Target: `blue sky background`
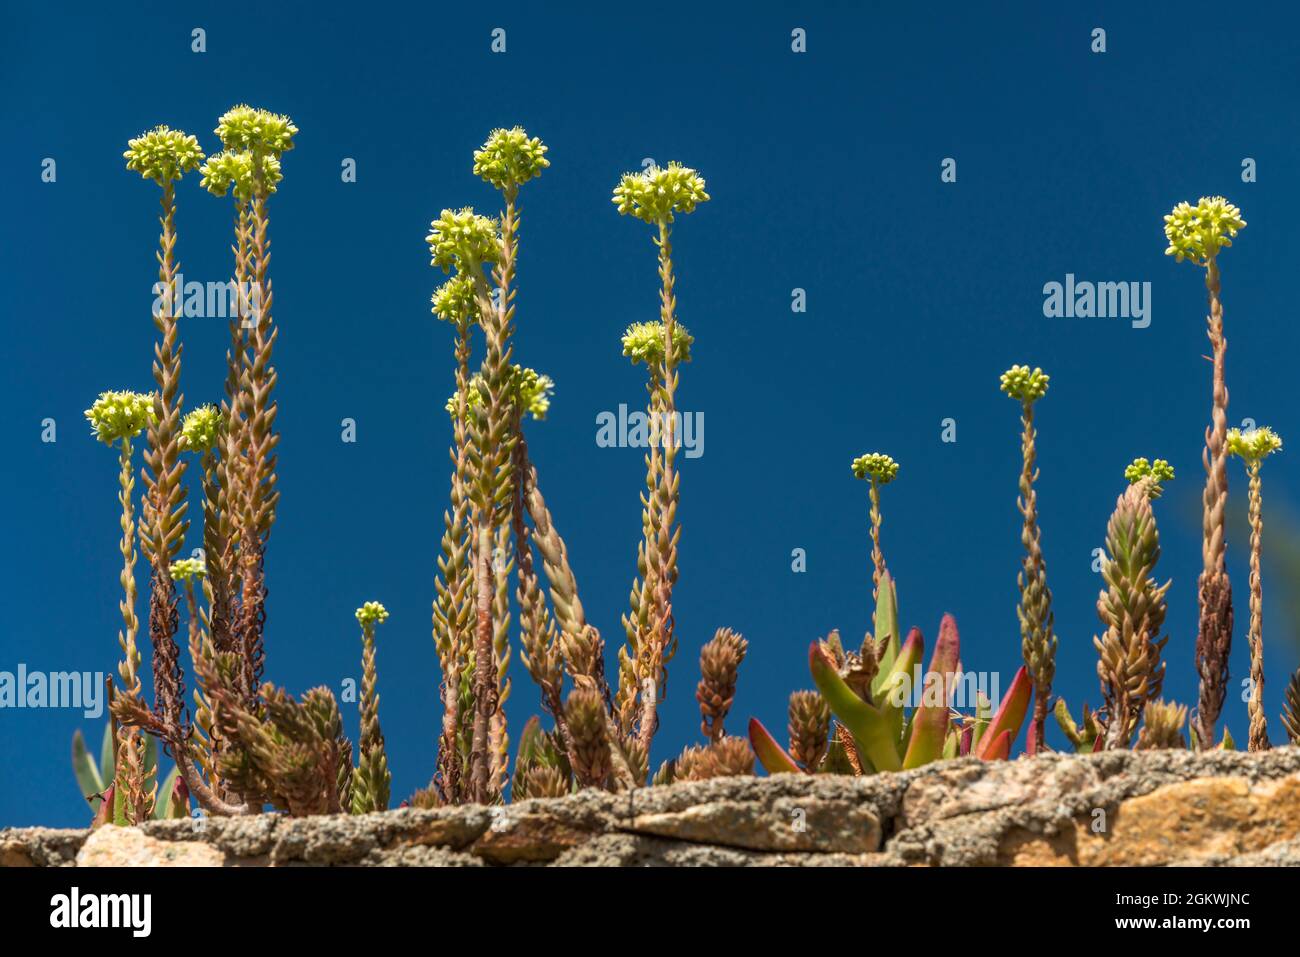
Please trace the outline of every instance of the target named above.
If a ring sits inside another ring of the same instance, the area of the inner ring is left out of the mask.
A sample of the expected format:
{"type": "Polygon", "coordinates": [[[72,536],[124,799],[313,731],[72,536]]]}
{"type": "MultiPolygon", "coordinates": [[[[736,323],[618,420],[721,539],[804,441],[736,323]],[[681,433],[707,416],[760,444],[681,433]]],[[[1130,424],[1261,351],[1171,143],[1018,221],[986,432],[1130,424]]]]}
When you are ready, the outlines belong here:
{"type": "MultiPolygon", "coordinates": [[[[296,692],[359,675],[355,607],[381,599],[393,615],[379,633],[381,712],[398,799],[429,780],[435,758],[437,665],[429,627],[436,550],[448,485],[446,396],[452,388],[451,330],[431,317],[426,227],[445,205],[496,210],[494,192],[470,174],[471,152],[494,126],[521,124],[547,142],[553,167],[524,189],[517,356],[558,381],[551,417],[528,432],[543,489],[568,545],[589,617],[616,648],[639,535],[640,450],[597,447],[596,414],[643,402],[643,376],[620,356],[620,331],[657,313],[657,281],[650,227],[617,215],[608,197],[619,175],[649,157],[698,167],[714,198],[675,230],[680,318],[696,336],[693,362],[683,370],[678,405],[705,416],[705,455],[682,463],[681,578],[674,600],[681,643],[652,763],[697,740],[697,646],[726,624],[750,640],[730,729],[754,714],[780,729],[789,691],[808,686],[806,643],[836,626],[855,642],[870,622],[866,487],[850,478],[849,460],[868,449],[892,453],[902,472],[884,494],[886,558],[898,579],[902,618],[933,636],[943,611],[957,615],[967,668],[1010,675],[1018,665],[1018,409],[997,391],[998,374],[1014,362],[1042,365],[1053,378],[1040,410],[1041,520],[1060,643],[1056,689],[1074,705],[1099,702],[1092,640],[1099,578],[1090,567],[1130,458],[1168,457],[1180,474],[1158,506],[1170,592],[1167,695],[1192,702],[1202,434],[1210,410],[1201,272],[1164,257],[1160,216],[1179,200],[1226,193],[1250,224],[1222,261],[1232,423],[1248,415],[1299,442],[1293,304],[1300,151],[1294,92],[1300,81],[1294,16],[1205,4],[970,5],[702,4],[663,14],[648,6],[494,4],[492,10],[322,3],[257,8],[255,28],[228,3],[55,13],[47,4],[7,3],[0,32],[5,349],[2,494],[7,506],[0,669],[113,671],[118,624],[116,454],[92,440],[80,413],[103,388],[149,389],[158,189],[122,168],[126,139],[160,122],[187,130],[213,151],[215,118],[240,101],[290,114],[302,130],[272,208],[282,503],[268,552],[268,676],[296,692]],[[1073,272],[1080,280],[1152,282],[1152,325],[1139,331],[1123,320],[1043,318],[1043,285],[1073,272]],[[489,52],[492,28],[507,29],[507,54],[489,52]],[[792,28],[807,29],[808,53],[790,52],[792,28]],[[191,28],[207,29],[207,53],[191,53],[191,28]],[[1107,53],[1090,53],[1090,31],[1107,29],[1107,53]],[[957,183],[939,182],[944,157],[958,160],[957,183]],[[1242,158],[1258,161],[1258,183],[1241,182],[1242,158]],[[357,160],[357,183],[340,182],[342,158],[357,160]],[[340,441],[342,418],[357,420],[358,442],[340,441]],[[42,158],[57,160],[57,183],[40,181],[42,158]],[[791,573],[793,548],[807,549],[807,573],[791,573]],[[41,443],[42,419],[57,420],[57,443],[41,443]],[[957,442],[939,441],[944,417],[957,420],[957,442]],[[807,313],[791,313],[793,288],[807,290],[807,313]]],[[[87,816],[68,767],[72,730],[102,731],[73,711],[0,710],[0,824],[80,825],[87,816]]],[[[187,279],[228,278],[231,205],[201,191],[196,175],[179,185],[179,261],[187,279]]],[[[1298,648],[1282,599],[1296,583],[1275,561],[1266,565],[1267,708],[1273,725],[1298,648]]],[[[220,397],[226,323],[201,319],[185,323],[183,389],[189,406],[220,397]]],[[[1296,504],[1294,452],[1265,466],[1266,553],[1281,554],[1281,522],[1296,504]]],[[[1244,520],[1235,515],[1229,558],[1239,604],[1233,682],[1247,673],[1244,520]]],[[[508,708],[514,727],[539,708],[536,689],[520,666],[508,708]]],[[[1234,694],[1225,713],[1241,741],[1246,708],[1234,694]]],[[[1244,503],[1244,471],[1233,462],[1231,498],[1244,503]]]]}

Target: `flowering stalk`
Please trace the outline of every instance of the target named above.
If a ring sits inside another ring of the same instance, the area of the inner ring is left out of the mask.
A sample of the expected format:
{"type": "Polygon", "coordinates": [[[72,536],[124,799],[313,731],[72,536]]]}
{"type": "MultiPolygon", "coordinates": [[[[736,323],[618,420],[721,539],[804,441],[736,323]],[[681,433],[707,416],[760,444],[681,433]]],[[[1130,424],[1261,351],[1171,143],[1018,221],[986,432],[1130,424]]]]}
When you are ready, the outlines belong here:
{"type": "MultiPolygon", "coordinates": [[[[623,734],[632,734],[638,723],[638,698],[649,676],[645,669],[645,650],[654,646],[658,620],[657,615],[661,565],[658,547],[663,513],[660,507],[665,481],[663,444],[660,439],[666,414],[664,323],[658,321],[630,325],[622,337],[623,354],[635,364],[643,362],[647,369],[647,411],[651,429],[645,461],[647,471],[645,492],[641,494],[643,538],[638,544],[637,563],[639,578],[634,580],[630,598],[631,614],[621,618],[628,641],[619,651],[620,677],[618,693],[615,699],[615,713],[623,734]]],[[[683,325],[676,323],[673,330],[675,364],[690,361],[690,348],[694,340],[683,325]]]]}
{"type": "Polygon", "coordinates": [[[466,209],[456,212],[446,209],[432,225],[429,237],[433,264],[449,272],[453,266],[472,282],[487,345],[478,389],[482,400],[472,417],[473,450],[471,463],[476,475],[471,497],[477,511],[473,538],[476,623],[474,650],[474,718],[469,774],[470,799],[483,804],[489,799],[491,768],[491,725],[501,702],[493,613],[495,594],[492,564],[497,528],[509,524],[511,436],[509,432],[510,340],[514,310],[513,281],[517,248],[518,188],[548,166],[544,144],[517,128],[494,131],[474,157],[474,173],[501,190],[504,202],[498,237],[497,223],[466,209]],[[492,291],[482,268],[485,264],[494,265],[492,291]]]}
{"type": "MultiPolygon", "coordinates": [[[[205,523],[205,548],[208,554],[209,570],[205,586],[210,594],[212,640],[217,651],[238,650],[242,643],[235,633],[240,619],[240,570],[238,550],[244,505],[243,491],[249,481],[247,428],[241,413],[241,388],[250,373],[249,338],[247,330],[252,327],[261,301],[260,292],[251,289],[253,254],[253,195],[258,185],[253,174],[253,154],[249,149],[228,150],[210,156],[201,168],[203,187],[215,196],[233,196],[235,208],[234,281],[236,304],[230,321],[224,396],[220,409],[222,428],[212,479],[217,491],[211,525],[212,548],[207,546],[208,527],[205,523]]],[[[273,192],[282,176],[276,156],[263,155],[261,189],[273,192]]]]}
{"type": "Polygon", "coordinates": [[[1022,655],[1035,689],[1035,700],[1031,730],[1030,753],[1043,746],[1046,715],[1054,676],[1057,641],[1051,604],[1052,596],[1046,582],[1045,563],[1042,552],[1034,486],[1037,475],[1033,406],[1047,391],[1050,377],[1038,368],[1031,370],[1026,366],[1014,366],[1001,376],[1001,390],[1022,405],[1022,449],[1023,465],[1019,483],[1020,493],[1018,505],[1023,517],[1022,540],[1026,553],[1018,579],[1021,594],[1018,613],[1022,638],[1022,655]]]}
{"type": "Polygon", "coordinates": [[[388,613],[381,603],[367,602],[355,612],[362,629],[363,657],[363,675],[360,701],[361,729],[359,766],[353,770],[351,792],[351,813],[358,814],[387,810],[389,803],[391,784],[384,739],[380,725],[378,711],[379,697],[376,690],[377,676],[375,661],[375,626],[387,619],[388,613]]]}
{"type": "Polygon", "coordinates": [[[1180,262],[1187,260],[1204,268],[1209,307],[1207,331],[1213,354],[1211,425],[1207,429],[1203,462],[1207,477],[1203,498],[1203,568],[1199,578],[1199,614],[1196,660],[1201,685],[1193,735],[1201,748],[1211,748],[1216,724],[1226,694],[1233,623],[1231,585],[1225,569],[1225,519],[1227,495],[1226,446],[1228,392],[1225,379],[1226,339],[1223,332],[1223,313],[1217,255],[1247,223],[1240,218],[1240,210],[1221,197],[1202,197],[1195,207],[1183,201],[1165,219],[1164,229],[1169,245],[1165,252],[1180,262]]]}
{"type": "MultiPolygon", "coordinates": [[[[183,448],[199,455],[202,472],[204,561],[188,560],[172,563],[170,571],[172,580],[184,580],[189,618],[189,649],[192,660],[214,653],[216,635],[229,636],[230,604],[229,581],[224,561],[227,556],[222,521],[220,462],[216,450],[224,439],[225,417],[216,406],[208,405],[193,409],[182,421],[181,437],[183,448]],[[202,579],[207,612],[197,606],[193,584],[194,577],[202,579]]],[[[195,758],[217,793],[222,793],[216,772],[216,756],[223,746],[213,726],[211,705],[200,683],[193,691],[195,706],[194,722],[197,732],[194,743],[195,758]]]]}
{"type": "Polygon", "coordinates": [[[187,463],[181,458],[181,347],[178,341],[177,309],[179,304],[178,267],[175,258],[175,183],[187,172],[198,168],[204,157],[194,136],[160,126],[130,141],[125,156],[127,169],[155,182],[161,189],[161,224],[158,289],[162,290],[152,316],[161,339],[155,349],[153,374],[158,390],[154,395],[154,416],[148,427],[145,478],[147,489],[141,534],[143,548],[152,568],[149,625],[153,653],[152,670],[155,693],[155,713],[163,724],[175,732],[182,723],[184,689],[175,637],[178,621],[177,598],[167,569],[180,547],[188,526],[183,477],[187,463]]]}
{"type": "Polygon", "coordinates": [[[870,481],[870,512],[873,572],[872,607],[878,602],[880,581],[886,573],[886,566],[880,546],[880,529],[882,522],[880,507],[879,488],[893,481],[897,474],[899,466],[890,456],[879,453],[869,453],[856,458],[852,463],[852,472],[856,478],[870,481]]]}
{"type": "Polygon", "coordinates": [[[237,495],[238,575],[240,586],[239,616],[232,637],[243,659],[242,687],[248,703],[253,704],[263,671],[265,608],[264,554],[278,502],[275,449],[279,438],[274,429],[277,407],[271,396],[277,376],[270,363],[278,331],[272,320],[273,297],[269,276],[270,249],[267,201],[281,180],[279,157],[293,147],[297,128],[288,117],[241,105],[224,113],[215,130],[226,151],[235,157],[224,180],[227,188],[234,188],[237,203],[245,195],[250,203],[251,246],[246,247],[252,296],[247,355],[240,369],[236,410],[240,421],[232,427],[242,459],[237,467],[240,490],[237,495]]]}
{"type": "Polygon", "coordinates": [[[1131,485],[1120,497],[1109,522],[1101,573],[1108,588],[1100,593],[1096,609],[1107,630],[1093,642],[1100,656],[1097,669],[1107,709],[1105,746],[1112,749],[1128,747],[1145,710],[1160,697],[1165,668],[1159,659],[1168,636],[1159,636],[1165,619],[1168,581],[1161,587],[1151,575],[1160,554],[1159,537],[1150,501],[1160,493],[1160,483],[1175,476],[1165,460],[1157,460],[1154,468],[1144,459],[1138,459],[1125,471],[1131,485]]]}
{"type": "Polygon", "coordinates": [[[1239,428],[1226,432],[1226,446],[1229,453],[1238,456],[1245,462],[1249,476],[1250,572],[1250,616],[1249,641],[1251,660],[1249,711],[1250,720],[1248,751],[1262,751],[1270,748],[1263,702],[1264,672],[1263,667],[1261,551],[1263,525],[1261,468],[1263,459],[1282,448],[1282,441],[1276,433],[1265,427],[1242,432],[1239,428]]]}
{"type": "Polygon", "coordinates": [[[461,694],[462,678],[470,668],[472,647],[471,616],[474,600],[470,563],[472,547],[468,530],[474,522],[469,495],[470,474],[469,399],[471,331],[479,316],[472,283],[466,276],[456,275],[440,286],[433,296],[433,312],[441,319],[455,324],[457,332],[455,351],[457,389],[447,411],[453,416],[453,445],[450,454],[453,464],[449,510],[445,512],[433,614],[434,638],[442,675],[440,694],[443,712],[436,783],[445,799],[457,804],[462,798],[463,756],[459,741],[468,716],[465,697],[461,694]]]}
{"type": "Polygon", "coordinates": [[[638,174],[624,173],[612,196],[621,215],[631,215],[657,228],[656,244],[658,250],[663,367],[659,422],[652,418],[651,443],[658,442],[661,431],[663,447],[662,472],[653,498],[657,515],[654,546],[647,561],[648,575],[654,575],[654,608],[648,640],[639,641],[635,672],[639,682],[641,706],[637,729],[640,746],[647,754],[658,723],[657,706],[665,691],[665,667],[676,651],[675,626],[672,611],[672,591],[677,578],[677,549],[680,531],[675,525],[680,486],[675,471],[677,448],[675,395],[677,386],[676,301],[672,259],[671,228],[677,213],[688,214],[708,198],[704,179],[693,170],[674,162],[663,168],[652,166],[638,174]]]}
{"type": "MultiPolygon", "coordinates": [[[[103,393],[85,414],[97,439],[107,445],[119,444],[119,490],[122,568],[119,578],[124,594],[118,605],[124,623],[117,639],[123,656],[117,668],[123,684],[120,692],[110,693],[110,701],[116,701],[118,694],[136,701],[144,708],[139,670],[142,658],[136,643],[139,625],[135,609],[137,594],[134,570],[136,562],[133,496],[134,483],[131,439],[147,428],[156,415],[153,396],[124,391],[103,393]]],[[[144,742],[137,727],[115,723],[117,749],[115,796],[121,796],[125,806],[125,823],[137,823],[148,818],[152,811],[152,796],[146,795],[143,765],[144,742]]]]}

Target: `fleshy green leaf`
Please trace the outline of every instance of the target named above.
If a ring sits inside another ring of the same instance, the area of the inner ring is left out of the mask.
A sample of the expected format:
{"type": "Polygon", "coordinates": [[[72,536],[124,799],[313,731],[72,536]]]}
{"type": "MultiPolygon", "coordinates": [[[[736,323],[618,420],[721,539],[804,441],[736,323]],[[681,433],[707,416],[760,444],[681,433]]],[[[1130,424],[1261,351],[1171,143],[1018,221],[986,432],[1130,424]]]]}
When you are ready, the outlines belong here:
{"type": "Polygon", "coordinates": [[[992,705],[987,696],[981,691],[977,691],[975,715],[975,720],[972,727],[971,746],[970,750],[976,749],[987,729],[992,717],[992,705]]]}
{"type": "Polygon", "coordinates": [[[943,748],[942,756],[945,760],[955,758],[959,755],[960,741],[960,737],[956,730],[950,729],[945,740],[943,748]]]}
{"type": "Polygon", "coordinates": [[[769,774],[788,773],[804,773],[795,761],[775,740],[758,719],[752,717],[749,722],[749,737],[751,745],[760,763],[769,774]]]}
{"type": "Polygon", "coordinates": [[[991,736],[988,744],[981,755],[981,759],[989,761],[998,760],[1004,760],[1009,757],[1013,734],[1009,731],[1002,731],[995,736],[991,736]]]}
{"type": "Polygon", "coordinates": [[[895,586],[887,569],[881,576],[878,594],[874,622],[875,631],[873,636],[882,651],[879,662],[879,669],[872,683],[872,693],[877,695],[898,655],[901,638],[899,634],[895,586]]]}
{"type": "Polygon", "coordinates": [[[110,720],[106,723],[101,746],[101,755],[99,763],[99,769],[101,780],[107,785],[115,779],[115,769],[116,743],[113,726],[114,722],[110,720]]]}
{"type": "Polygon", "coordinates": [[[1013,740],[1017,736],[1028,710],[1033,692],[1033,687],[1026,668],[1022,666],[1017,672],[1010,687],[1004,696],[999,708],[983,738],[984,745],[976,750],[977,756],[986,759],[990,748],[996,745],[998,738],[1004,733],[1009,732],[1013,740]]]}
{"type": "Polygon", "coordinates": [[[892,738],[898,748],[908,738],[904,718],[904,690],[911,688],[915,669],[922,659],[924,652],[924,639],[919,629],[913,627],[894,661],[888,674],[879,691],[873,690],[876,704],[888,722],[892,738]],[[905,685],[898,687],[906,681],[905,685]]]}
{"type": "Polygon", "coordinates": [[[921,692],[921,703],[914,716],[906,754],[903,761],[903,769],[916,768],[939,759],[943,753],[949,722],[949,701],[960,659],[960,641],[955,619],[950,615],[945,615],[942,620],[939,634],[921,692]]]}
{"type": "Polygon", "coordinates": [[[130,826],[133,822],[127,819],[125,793],[123,790],[115,788],[113,798],[112,823],[118,826],[130,826]]]}
{"type": "Polygon", "coordinates": [[[178,769],[174,766],[159,790],[158,797],[155,803],[153,818],[161,820],[173,817],[182,817],[186,814],[177,815],[172,813],[171,805],[174,795],[174,790],[178,775],[178,769]]]}
{"type": "MultiPolygon", "coordinates": [[[[104,790],[104,785],[94,761],[87,751],[81,731],[77,729],[72,740],[72,762],[73,770],[83,798],[90,799],[104,790]]],[[[92,807],[96,807],[98,802],[92,801],[92,807]]]]}
{"type": "Polygon", "coordinates": [[[812,642],[809,654],[810,669],[814,682],[835,715],[853,736],[859,751],[877,771],[892,771],[901,769],[901,761],[891,733],[891,723],[882,711],[861,699],[840,677],[833,664],[817,643],[812,642]]]}

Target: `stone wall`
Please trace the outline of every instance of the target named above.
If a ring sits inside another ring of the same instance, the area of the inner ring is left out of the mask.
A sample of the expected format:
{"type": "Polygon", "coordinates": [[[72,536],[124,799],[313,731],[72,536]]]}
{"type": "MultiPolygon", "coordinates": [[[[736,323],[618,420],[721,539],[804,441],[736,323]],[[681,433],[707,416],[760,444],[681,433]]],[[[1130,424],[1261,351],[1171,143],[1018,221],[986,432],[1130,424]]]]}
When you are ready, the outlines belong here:
{"type": "Polygon", "coordinates": [[[137,829],[59,830],[36,828],[0,830],[0,866],[92,866],[108,864],[265,866],[270,865],[463,866],[552,864],[573,866],[814,865],[1300,865],[1300,748],[1290,747],[1263,753],[1116,752],[1084,756],[1052,755],[1006,762],[952,761],[909,772],[860,778],[782,775],[769,778],[731,778],[616,794],[588,791],[563,799],[530,801],[499,808],[466,807],[429,811],[406,809],[371,815],[290,819],[284,816],[155,822],[137,829]]]}

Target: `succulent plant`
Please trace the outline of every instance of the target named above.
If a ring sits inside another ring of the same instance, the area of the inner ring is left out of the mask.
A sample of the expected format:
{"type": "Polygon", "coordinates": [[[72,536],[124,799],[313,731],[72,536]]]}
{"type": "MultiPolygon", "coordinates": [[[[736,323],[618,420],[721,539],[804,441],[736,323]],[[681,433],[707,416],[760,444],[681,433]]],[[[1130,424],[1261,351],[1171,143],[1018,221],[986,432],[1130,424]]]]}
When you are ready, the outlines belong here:
{"type": "MultiPolygon", "coordinates": [[[[137,529],[134,507],[134,477],[131,440],[154,421],[155,409],[152,396],[122,391],[103,393],[85,414],[97,439],[109,445],[119,444],[119,492],[122,568],[118,578],[124,594],[118,606],[124,624],[117,637],[122,656],[118,666],[123,696],[133,699],[143,707],[142,686],[139,675],[142,658],[137,642],[139,623],[135,609],[137,597],[135,570],[137,557],[135,546],[137,529]]],[[[104,812],[108,820],[137,823],[148,818],[154,805],[152,784],[146,777],[146,750],[149,744],[134,727],[112,725],[116,738],[115,753],[121,752],[122,760],[114,762],[114,807],[104,812]]],[[[116,699],[110,684],[109,693],[110,708],[116,699]]]]}
{"type": "MultiPolygon", "coordinates": [[[[117,739],[112,722],[105,724],[98,762],[88,750],[80,729],[74,731],[72,742],[72,767],[80,792],[90,806],[93,819],[104,813],[103,823],[125,825],[133,823],[124,812],[123,802],[114,800],[117,792],[115,788],[117,739]]],[[[188,793],[183,781],[179,779],[177,769],[173,767],[157,790],[160,798],[154,803],[152,819],[185,818],[189,815],[188,793]]],[[[158,750],[153,738],[145,736],[143,770],[147,783],[158,779],[158,750]]]]}
{"type": "Polygon", "coordinates": [[[1017,610],[1022,638],[1022,655],[1035,688],[1035,702],[1028,749],[1032,754],[1044,745],[1045,722],[1055,671],[1055,656],[1057,645],[1052,608],[1052,593],[1047,584],[1034,483],[1038,476],[1036,461],[1036,430],[1034,422],[1034,404],[1048,392],[1050,377],[1039,368],[1015,365],[1001,375],[1001,391],[1022,405],[1022,469],[1019,484],[1020,494],[1018,505],[1023,517],[1022,540],[1026,553],[1018,579],[1020,600],[1017,610]]]}
{"type": "Polygon", "coordinates": [[[1075,750],[1080,753],[1089,753],[1103,750],[1106,740],[1106,726],[1095,712],[1090,711],[1086,702],[1083,707],[1081,722],[1077,723],[1073,720],[1067,704],[1063,698],[1058,698],[1054,710],[1054,716],[1060,728],[1075,750]]]}
{"type": "Polygon", "coordinates": [[[675,465],[678,449],[676,395],[679,361],[689,361],[690,335],[679,335],[671,237],[675,215],[692,213],[700,203],[710,200],[698,172],[674,162],[663,168],[651,166],[639,173],[625,173],[612,193],[620,215],[630,215],[657,228],[658,269],[661,282],[659,319],[664,343],[659,350],[650,349],[644,340],[648,329],[634,326],[625,333],[624,350],[635,362],[644,360],[649,371],[651,450],[647,458],[647,495],[643,496],[643,541],[638,552],[639,581],[634,583],[631,596],[632,614],[624,619],[628,645],[620,651],[620,681],[617,710],[625,731],[636,734],[640,748],[647,753],[659,723],[658,706],[666,691],[666,667],[676,653],[677,643],[671,597],[678,575],[677,557],[680,528],[675,520],[681,486],[675,465]]]}
{"type": "Polygon", "coordinates": [[[748,644],[742,636],[727,628],[719,628],[714,638],[702,647],[700,657],[701,677],[697,687],[696,698],[699,703],[702,717],[701,730],[711,742],[718,742],[725,734],[724,721],[731,707],[735,694],[739,667],[746,655],[748,644]]]}
{"type": "MultiPolygon", "coordinates": [[[[1033,693],[1026,669],[1021,667],[994,715],[983,701],[971,721],[954,720],[950,707],[954,687],[960,676],[960,641],[954,618],[944,615],[935,649],[919,689],[911,687],[925,649],[921,631],[913,628],[904,642],[897,642],[897,613],[891,581],[882,579],[876,617],[878,638],[868,635],[858,655],[845,654],[837,641],[814,642],[809,649],[809,664],[815,686],[846,733],[849,761],[866,773],[910,769],[945,758],[971,754],[986,760],[1006,758],[1026,716],[1033,693]],[[909,714],[905,708],[910,693],[920,701],[909,714]]],[[[769,773],[805,773],[809,770],[778,745],[759,721],[750,720],[750,741],[759,760],[769,773]]]]}
{"type": "Polygon", "coordinates": [[[379,723],[375,642],[375,626],[387,620],[389,614],[381,603],[369,601],[356,611],[356,617],[361,626],[363,649],[363,676],[359,704],[361,728],[359,765],[353,770],[351,788],[351,813],[358,814],[386,810],[389,804],[391,781],[383,733],[379,723]]]}
{"type": "Polygon", "coordinates": [[[1188,708],[1175,702],[1166,702],[1162,700],[1147,701],[1144,707],[1143,729],[1135,746],[1135,750],[1168,749],[1186,749],[1187,742],[1182,730],[1186,723],[1188,715],[1188,708]]]}
{"type": "Polygon", "coordinates": [[[1093,641],[1100,657],[1097,668],[1106,705],[1106,748],[1127,748],[1147,705],[1160,697],[1165,669],[1159,658],[1168,638],[1161,634],[1166,614],[1166,595],[1171,583],[1160,584],[1151,576],[1160,554],[1159,536],[1150,502],[1150,486],[1139,482],[1130,486],[1119,498],[1109,522],[1100,572],[1107,587],[1100,594],[1097,606],[1099,617],[1107,629],[1093,641]]]}
{"type": "Polygon", "coordinates": [[[1231,246],[1233,237],[1246,225],[1237,208],[1221,197],[1202,197],[1195,206],[1180,202],[1164,220],[1164,232],[1169,244],[1166,253],[1180,262],[1185,260],[1204,268],[1209,307],[1207,332],[1213,351],[1212,414],[1203,457],[1207,476],[1203,497],[1203,567],[1198,581],[1199,615],[1195,658],[1200,680],[1199,701],[1192,735],[1198,746],[1209,747],[1226,694],[1233,625],[1232,591],[1225,564],[1225,516],[1227,499],[1226,448],[1228,392],[1225,375],[1226,339],[1224,335],[1220,276],[1217,257],[1221,249],[1231,246]]]}
{"type": "Polygon", "coordinates": [[[1263,701],[1264,671],[1263,666],[1261,544],[1263,531],[1261,466],[1264,459],[1282,448],[1282,439],[1268,427],[1245,431],[1230,429],[1225,436],[1228,453],[1238,456],[1245,462],[1249,477],[1250,571],[1250,622],[1249,639],[1251,655],[1251,679],[1248,705],[1250,718],[1248,745],[1250,751],[1266,750],[1270,747],[1263,701]]]}
{"type": "Polygon", "coordinates": [[[789,752],[794,760],[806,770],[815,771],[821,766],[828,753],[831,712],[828,704],[819,692],[807,690],[793,692],[789,698],[788,717],[789,752]]]}

